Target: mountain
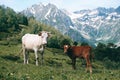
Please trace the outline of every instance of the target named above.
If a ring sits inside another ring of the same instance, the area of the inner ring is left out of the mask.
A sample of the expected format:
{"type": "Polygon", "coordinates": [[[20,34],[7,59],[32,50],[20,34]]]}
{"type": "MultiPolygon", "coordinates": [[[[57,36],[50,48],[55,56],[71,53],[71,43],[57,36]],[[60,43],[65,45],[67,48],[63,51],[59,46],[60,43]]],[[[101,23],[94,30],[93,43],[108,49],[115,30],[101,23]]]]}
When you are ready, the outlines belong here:
{"type": "Polygon", "coordinates": [[[32,16],[34,16],[36,20],[37,20],[44,23],[52,26],[59,30],[62,33],[68,35],[75,41],[83,42],[87,42],[91,45],[95,45],[99,42],[108,43],[112,43],[119,44],[120,40],[120,15],[119,11],[120,7],[116,8],[117,9],[111,8],[107,8],[101,7],[91,10],[84,10],[76,11],[72,13],[67,11],[68,10],[62,9],[62,10],[57,8],[55,5],[51,4],[44,5],[41,3],[33,5],[31,7],[26,9],[21,12],[22,13],[29,17],[32,16]]]}
{"type": "Polygon", "coordinates": [[[116,9],[111,8],[105,9],[107,8],[96,8],[98,9],[90,10],[84,10],[73,12],[75,13],[70,15],[72,19],[72,20],[77,27],[77,30],[81,32],[81,34],[85,37],[90,41],[91,41],[91,39],[95,40],[96,43],[101,42],[107,43],[109,42],[116,43],[120,42],[120,38],[119,40],[120,34],[120,15],[119,13],[114,10],[116,9]],[[76,16],[78,17],[75,17],[76,16]]]}
{"type": "Polygon", "coordinates": [[[120,14],[120,6],[114,10],[116,11],[116,12],[120,14]]]}
{"type": "Polygon", "coordinates": [[[32,7],[28,8],[21,13],[25,13],[24,14],[29,17],[31,16],[34,16],[36,19],[37,20],[46,24],[53,26],[62,32],[64,32],[68,31],[70,25],[71,27],[73,25],[71,20],[69,16],[68,16],[60,10],[54,5],[49,3],[47,6],[46,4],[46,6],[41,3],[39,4],[32,5],[32,7]]]}

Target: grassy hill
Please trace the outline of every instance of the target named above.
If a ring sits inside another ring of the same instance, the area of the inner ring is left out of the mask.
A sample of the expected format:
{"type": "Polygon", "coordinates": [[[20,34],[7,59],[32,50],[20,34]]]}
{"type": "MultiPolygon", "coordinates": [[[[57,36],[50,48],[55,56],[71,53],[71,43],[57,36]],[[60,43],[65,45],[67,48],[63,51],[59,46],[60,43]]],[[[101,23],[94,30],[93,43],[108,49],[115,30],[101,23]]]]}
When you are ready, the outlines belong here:
{"type": "Polygon", "coordinates": [[[29,56],[29,63],[28,65],[24,65],[23,62],[23,56],[22,54],[18,56],[19,51],[20,53],[21,45],[19,44],[15,45],[0,45],[0,80],[119,80],[120,78],[120,70],[116,69],[106,69],[105,65],[101,62],[96,60],[92,62],[93,68],[93,73],[91,76],[90,74],[85,72],[85,64],[83,67],[81,60],[79,59],[77,59],[77,65],[76,63],[77,69],[78,70],[73,70],[71,66],[71,61],[63,52],[63,50],[59,49],[51,48],[47,48],[45,49],[44,58],[44,64],[42,65],[36,66],[35,63],[35,57],[33,53],[32,52],[29,56]]]}

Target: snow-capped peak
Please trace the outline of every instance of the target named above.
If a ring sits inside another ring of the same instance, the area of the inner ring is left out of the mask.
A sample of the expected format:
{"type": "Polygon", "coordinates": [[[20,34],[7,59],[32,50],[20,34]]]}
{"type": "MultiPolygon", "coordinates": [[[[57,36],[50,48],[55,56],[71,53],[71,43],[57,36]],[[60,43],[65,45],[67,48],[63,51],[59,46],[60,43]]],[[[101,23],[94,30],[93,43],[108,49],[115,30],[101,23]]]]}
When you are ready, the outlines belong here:
{"type": "Polygon", "coordinates": [[[48,4],[44,5],[41,3],[34,5],[31,7],[27,9],[22,12],[23,13],[27,16],[33,16],[39,21],[52,26],[59,30],[61,33],[66,34],[72,38],[73,40],[83,42],[87,42],[93,45],[96,44],[101,41],[102,42],[107,42],[112,41],[110,42],[118,43],[120,40],[120,32],[119,34],[120,28],[120,20],[119,7],[116,11],[114,8],[107,8],[109,9],[103,8],[99,8],[91,10],[82,10],[74,12],[68,12],[67,10],[63,9],[62,10],[58,9],[55,5],[51,4],[48,4]]]}

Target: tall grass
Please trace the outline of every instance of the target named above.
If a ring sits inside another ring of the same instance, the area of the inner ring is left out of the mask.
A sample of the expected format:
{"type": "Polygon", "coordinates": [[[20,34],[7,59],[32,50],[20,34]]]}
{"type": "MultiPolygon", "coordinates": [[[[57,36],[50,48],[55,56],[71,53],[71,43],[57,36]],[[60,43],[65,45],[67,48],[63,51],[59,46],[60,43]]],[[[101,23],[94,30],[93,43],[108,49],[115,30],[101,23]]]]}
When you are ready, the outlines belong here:
{"type": "Polygon", "coordinates": [[[77,69],[78,70],[73,70],[71,66],[71,61],[64,53],[63,55],[63,51],[58,49],[48,48],[45,49],[44,59],[44,63],[42,66],[41,64],[38,66],[35,65],[35,57],[33,53],[32,52],[29,56],[29,63],[28,65],[24,65],[23,62],[23,58],[22,53],[19,57],[18,55],[19,51],[20,53],[21,45],[8,45],[10,46],[4,45],[0,45],[0,80],[119,80],[120,78],[120,71],[119,69],[113,70],[115,69],[106,69],[102,62],[98,61],[95,61],[91,64],[93,64],[93,73],[91,76],[90,74],[85,72],[85,66],[83,66],[81,60],[79,59],[77,59],[77,65],[76,63],[77,69]]]}

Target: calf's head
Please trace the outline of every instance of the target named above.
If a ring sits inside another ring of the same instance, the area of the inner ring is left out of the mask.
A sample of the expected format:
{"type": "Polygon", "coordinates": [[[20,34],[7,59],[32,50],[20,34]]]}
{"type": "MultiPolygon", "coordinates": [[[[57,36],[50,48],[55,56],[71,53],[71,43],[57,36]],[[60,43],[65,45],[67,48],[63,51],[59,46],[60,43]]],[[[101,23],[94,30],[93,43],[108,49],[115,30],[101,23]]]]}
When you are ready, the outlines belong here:
{"type": "Polygon", "coordinates": [[[67,51],[69,47],[69,45],[64,45],[64,53],[67,53],[67,51]]]}

